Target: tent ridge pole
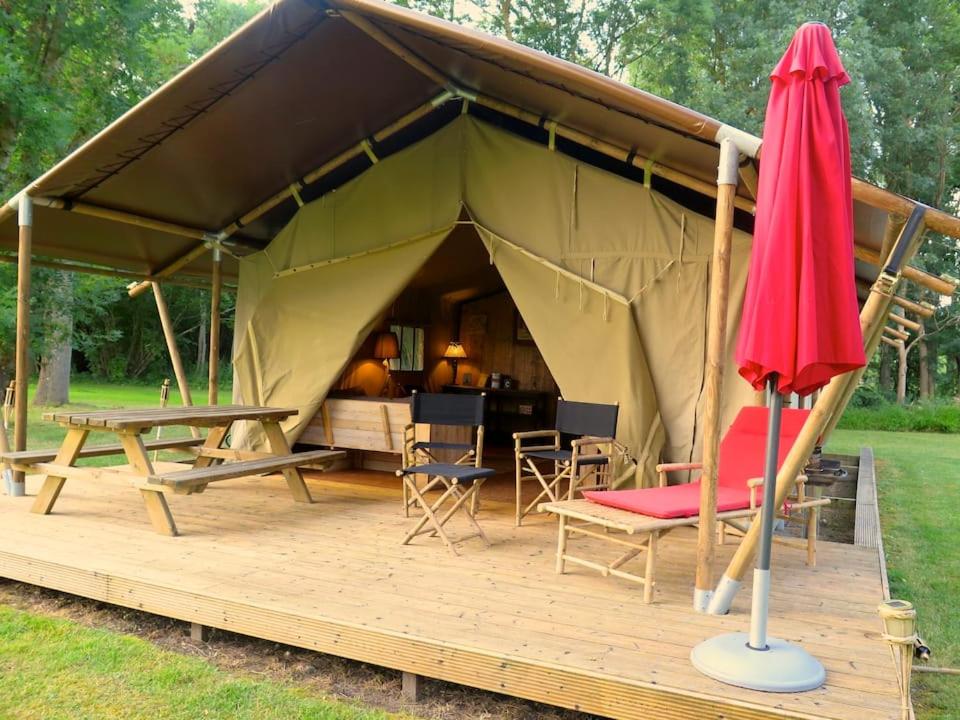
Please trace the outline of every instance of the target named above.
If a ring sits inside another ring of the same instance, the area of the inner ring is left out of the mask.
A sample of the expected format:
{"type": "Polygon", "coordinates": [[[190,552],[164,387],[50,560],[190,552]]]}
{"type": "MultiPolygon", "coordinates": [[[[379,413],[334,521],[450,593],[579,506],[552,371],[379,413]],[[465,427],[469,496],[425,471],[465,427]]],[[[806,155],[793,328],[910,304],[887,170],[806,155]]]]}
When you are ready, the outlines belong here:
{"type": "MultiPolygon", "coordinates": [[[[903,229],[860,314],[861,331],[864,339],[865,353],[868,361],[878,346],[901,271],[922,242],[926,207],[918,203],[903,229]]],[[[781,505],[794,485],[807,460],[831,421],[841,413],[846,391],[859,375],[859,371],[852,371],[833,378],[822,391],[796,440],[785,458],[777,475],[775,506],[781,505]]],[[[760,523],[753,523],[734,554],[710,602],[708,612],[712,614],[726,614],[756,551],[760,532],[760,523]]]]}
{"type": "Polygon", "coordinates": [[[733,139],[728,137],[721,140],[717,183],[718,187],[709,292],[704,420],[703,468],[700,480],[700,499],[694,608],[699,612],[706,612],[713,589],[713,566],[715,559],[718,461],[721,427],[723,378],[725,365],[730,266],[733,231],[734,205],[739,173],[739,150],[733,139]]]}

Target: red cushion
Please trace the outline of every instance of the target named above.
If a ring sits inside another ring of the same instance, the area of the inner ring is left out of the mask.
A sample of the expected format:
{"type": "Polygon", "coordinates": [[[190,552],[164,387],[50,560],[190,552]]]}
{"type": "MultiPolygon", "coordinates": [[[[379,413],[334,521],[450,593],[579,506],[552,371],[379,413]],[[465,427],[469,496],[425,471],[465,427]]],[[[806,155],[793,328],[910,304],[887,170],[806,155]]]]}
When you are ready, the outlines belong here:
{"type": "MultiPolygon", "coordinates": [[[[749,479],[763,477],[768,415],[766,407],[746,407],[741,409],[720,444],[717,511],[722,512],[749,508],[750,494],[747,484],[749,479]]],[[[664,519],[695,516],[699,514],[700,490],[698,481],[668,487],[618,491],[588,491],[583,493],[585,498],[599,504],[664,519]]],[[[801,409],[783,409],[778,460],[778,469],[785,459],[811,411],[801,409]]],[[[757,491],[757,504],[761,502],[763,492],[757,491]]]]}
{"type": "MultiPolygon", "coordinates": [[[[606,506],[664,519],[695,516],[699,514],[700,492],[699,482],[694,482],[660,488],[608,491],[587,491],[582,494],[590,501],[606,506]]],[[[718,496],[717,511],[722,512],[747,508],[750,504],[749,491],[745,488],[740,490],[724,487],[718,487],[718,496]]]]}
{"type": "MultiPolygon", "coordinates": [[[[719,461],[718,486],[739,490],[746,488],[748,480],[763,476],[767,429],[768,411],[766,407],[746,407],[741,409],[736,418],[725,434],[720,446],[719,461]]],[[[781,421],[780,443],[778,457],[778,468],[781,466],[811,411],[803,409],[784,409],[781,421]]]]}

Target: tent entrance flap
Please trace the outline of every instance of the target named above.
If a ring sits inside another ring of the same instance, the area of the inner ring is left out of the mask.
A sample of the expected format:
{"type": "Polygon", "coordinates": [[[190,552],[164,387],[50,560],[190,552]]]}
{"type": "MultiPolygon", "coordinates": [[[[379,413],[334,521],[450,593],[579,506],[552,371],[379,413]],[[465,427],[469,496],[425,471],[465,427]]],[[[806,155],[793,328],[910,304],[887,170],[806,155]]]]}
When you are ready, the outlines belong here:
{"type": "Polygon", "coordinates": [[[571,400],[620,404],[618,437],[637,463],[637,485],[655,484],[655,468],[665,438],[651,378],[629,303],[620,296],[563,270],[478,226],[479,233],[559,387],[564,397],[571,400]]]}
{"type": "MultiPolygon", "coordinates": [[[[260,298],[248,321],[234,357],[236,389],[242,402],[297,408],[300,413],[283,424],[288,439],[295,440],[313,416],[332,385],[385,310],[442,243],[450,229],[446,228],[410,243],[273,280],[260,298]]],[[[251,427],[244,427],[233,439],[233,446],[259,446],[263,441],[251,427]]]]}

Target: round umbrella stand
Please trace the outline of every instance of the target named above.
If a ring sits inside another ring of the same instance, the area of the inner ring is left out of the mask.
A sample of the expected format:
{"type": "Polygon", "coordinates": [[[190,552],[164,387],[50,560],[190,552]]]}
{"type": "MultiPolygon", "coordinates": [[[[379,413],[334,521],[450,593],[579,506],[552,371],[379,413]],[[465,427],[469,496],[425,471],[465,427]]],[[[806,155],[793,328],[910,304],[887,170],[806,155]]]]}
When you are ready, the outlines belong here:
{"type": "Polygon", "coordinates": [[[729,633],[712,638],[697,645],[691,653],[692,664],[702,673],[724,683],[754,690],[770,692],[801,692],[815,689],[825,682],[825,671],[821,663],[800,647],[775,638],[767,638],[767,650],[757,650],[750,647],[748,633],[729,633]]]}

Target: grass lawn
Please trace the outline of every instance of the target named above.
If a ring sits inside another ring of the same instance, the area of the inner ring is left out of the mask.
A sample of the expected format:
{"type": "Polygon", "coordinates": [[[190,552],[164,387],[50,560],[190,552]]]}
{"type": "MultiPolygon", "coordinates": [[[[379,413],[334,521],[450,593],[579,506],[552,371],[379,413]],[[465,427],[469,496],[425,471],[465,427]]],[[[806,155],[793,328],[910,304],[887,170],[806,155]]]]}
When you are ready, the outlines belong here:
{"type": "MultiPolygon", "coordinates": [[[[875,452],[882,528],[892,596],[913,602],[917,608],[920,633],[933,650],[932,664],[949,667],[960,667],[960,550],[960,435],[849,430],[837,430],[827,447],[832,452],[856,454],[861,446],[872,446],[875,452]]],[[[918,718],[925,720],[960,719],[960,677],[915,673],[914,678],[914,697],[918,718]]]]}
{"type": "Polygon", "coordinates": [[[104,720],[111,718],[154,720],[242,719],[271,720],[383,720],[412,717],[371,710],[332,699],[312,696],[292,685],[235,676],[217,669],[203,660],[163,650],[137,637],[88,628],[68,620],[43,617],[0,606],[0,717],[21,720],[104,720]]]}

